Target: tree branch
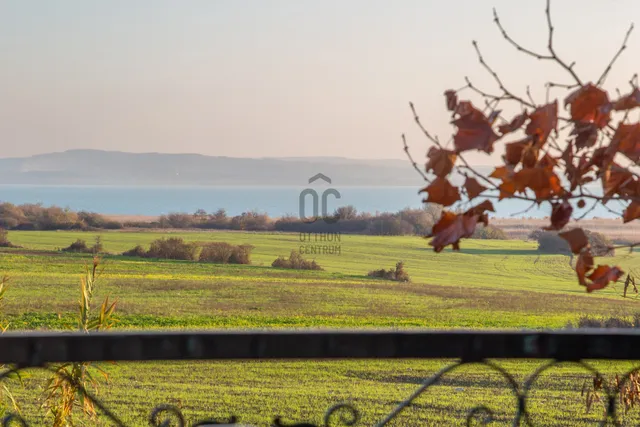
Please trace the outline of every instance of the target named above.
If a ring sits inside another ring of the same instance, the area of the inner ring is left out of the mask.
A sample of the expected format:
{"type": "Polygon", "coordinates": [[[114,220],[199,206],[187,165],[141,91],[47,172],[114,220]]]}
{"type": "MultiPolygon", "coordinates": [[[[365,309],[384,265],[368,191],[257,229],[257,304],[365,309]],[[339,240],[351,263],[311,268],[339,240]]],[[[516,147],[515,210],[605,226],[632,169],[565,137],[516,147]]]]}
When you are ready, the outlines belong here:
{"type": "Polygon", "coordinates": [[[603,84],[608,74],[611,70],[615,62],[622,53],[627,47],[627,43],[630,35],[634,28],[634,24],[632,23],[627,31],[621,46],[612,59],[609,63],[597,82],[597,87],[603,84]]]}
{"type": "Polygon", "coordinates": [[[485,62],[483,57],[478,46],[477,41],[473,40],[472,43],[477,54],[478,59],[481,65],[491,74],[501,90],[502,90],[506,98],[507,99],[511,99],[519,102],[524,105],[525,105],[535,109],[535,105],[530,103],[519,97],[515,95],[506,88],[497,73],[485,62]]]}
{"type": "Polygon", "coordinates": [[[433,137],[426,129],[421,123],[419,118],[417,114],[413,103],[411,101],[409,104],[414,117],[414,120],[421,130],[426,137],[440,148],[442,148],[442,147],[437,137],[433,137]]]}
{"type": "Polygon", "coordinates": [[[551,18],[550,9],[550,0],[547,0],[546,5],[546,9],[545,11],[547,19],[549,33],[548,42],[548,49],[551,55],[551,59],[558,63],[561,67],[568,71],[573,78],[579,86],[584,85],[573,69],[575,62],[568,65],[558,57],[554,49],[553,44],[553,35],[554,29],[551,18]]]}
{"type": "Polygon", "coordinates": [[[424,172],[420,169],[418,165],[414,160],[411,154],[410,153],[409,148],[407,144],[406,139],[404,134],[402,134],[402,139],[404,147],[404,150],[409,160],[412,164],[414,168],[422,177],[427,183],[430,183],[430,181],[424,172]]]}

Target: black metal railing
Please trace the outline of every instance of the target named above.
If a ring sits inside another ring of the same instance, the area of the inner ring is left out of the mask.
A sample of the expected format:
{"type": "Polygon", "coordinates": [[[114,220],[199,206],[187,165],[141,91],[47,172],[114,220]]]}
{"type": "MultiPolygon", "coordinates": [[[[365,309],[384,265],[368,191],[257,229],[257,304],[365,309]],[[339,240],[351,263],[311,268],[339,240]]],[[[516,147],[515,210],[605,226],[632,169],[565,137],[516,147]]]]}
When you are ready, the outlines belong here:
{"type": "MultiPolygon", "coordinates": [[[[385,426],[411,405],[417,397],[448,373],[470,363],[481,363],[503,377],[512,389],[517,405],[511,425],[534,425],[527,404],[531,386],[539,376],[555,365],[566,362],[577,363],[598,379],[602,376],[586,361],[593,360],[640,360],[640,333],[630,330],[593,330],[575,329],[549,332],[528,331],[347,331],[343,330],[281,331],[133,332],[121,333],[109,332],[88,334],[64,333],[13,332],[0,335],[0,364],[6,366],[0,380],[7,378],[10,374],[29,368],[48,368],[53,364],[76,362],[177,360],[352,359],[457,359],[453,363],[423,381],[416,390],[374,425],[385,426]],[[520,385],[509,372],[495,363],[494,359],[532,359],[549,360],[520,385]]],[[[617,391],[604,384],[605,411],[601,424],[611,422],[617,426],[620,394],[635,369],[620,378],[617,391]]],[[[157,426],[188,425],[178,407],[160,406],[151,411],[150,423],[157,426]]],[[[325,413],[325,426],[335,419],[343,425],[356,425],[361,417],[355,407],[339,402],[325,413]]],[[[75,384],[115,426],[127,425],[79,384],[75,384]]],[[[482,406],[471,410],[466,421],[479,420],[483,423],[491,422],[493,415],[489,408],[482,406]]],[[[3,425],[28,425],[18,414],[8,414],[3,421],[3,425]]],[[[273,425],[312,426],[308,423],[286,424],[274,419],[273,425]]],[[[191,425],[198,426],[221,424],[206,421],[191,425]]],[[[234,424],[238,418],[232,418],[226,424],[234,424]]]]}

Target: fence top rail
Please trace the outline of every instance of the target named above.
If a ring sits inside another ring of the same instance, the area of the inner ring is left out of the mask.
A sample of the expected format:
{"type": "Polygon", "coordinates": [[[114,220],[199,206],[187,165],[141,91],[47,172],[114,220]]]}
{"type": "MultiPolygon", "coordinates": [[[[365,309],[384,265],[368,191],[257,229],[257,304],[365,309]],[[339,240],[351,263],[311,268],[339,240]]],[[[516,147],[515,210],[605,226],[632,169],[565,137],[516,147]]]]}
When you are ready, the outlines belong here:
{"type": "Polygon", "coordinates": [[[550,359],[571,361],[590,359],[640,360],[640,331],[628,329],[573,329],[553,331],[525,330],[493,331],[459,330],[319,330],[240,330],[145,332],[100,332],[89,334],[74,332],[8,332],[0,335],[0,363],[24,366],[39,366],[49,363],[89,361],[199,360],[260,359],[368,359],[372,358],[441,359],[451,358],[472,361],[487,359],[550,359]]]}

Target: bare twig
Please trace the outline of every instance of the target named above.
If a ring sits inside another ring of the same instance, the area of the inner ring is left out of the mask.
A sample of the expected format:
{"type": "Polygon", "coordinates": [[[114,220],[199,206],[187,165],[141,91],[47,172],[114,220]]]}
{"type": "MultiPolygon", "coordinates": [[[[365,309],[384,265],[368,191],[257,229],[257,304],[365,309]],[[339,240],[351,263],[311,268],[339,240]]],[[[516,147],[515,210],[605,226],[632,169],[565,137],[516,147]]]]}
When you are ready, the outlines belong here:
{"type": "Polygon", "coordinates": [[[608,74],[611,70],[614,64],[617,59],[627,47],[627,43],[630,35],[634,28],[634,24],[632,23],[627,31],[621,46],[612,59],[609,63],[597,82],[597,87],[603,84],[608,74]]]}
{"type": "Polygon", "coordinates": [[[427,183],[430,183],[430,181],[424,172],[420,169],[418,165],[414,160],[411,154],[410,153],[408,145],[404,134],[402,134],[402,139],[404,147],[404,150],[409,160],[412,164],[414,168],[422,177],[427,183]]]}
{"type": "Polygon", "coordinates": [[[478,59],[481,65],[491,74],[501,90],[502,90],[504,94],[507,99],[511,99],[519,102],[524,105],[525,105],[535,109],[535,105],[530,103],[519,97],[515,95],[505,87],[503,83],[498,75],[485,61],[479,49],[477,41],[473,40],[472,43],[477,54],[478,59]]]}
{"type": "Polygon", "coordinates": [[[524,214],[528,212],[532,209],[538,204],[537,201],[535,201],[531,203],[531,205],[524,210],[519,212],[514,213],[509,216],[514,217],[516,217],[515,216],[524,214]]]}
{"type": "Polygon", "coordinates": [[[581,81],[573,69],[574,63],[568,65],[556,55],[553,45],[553,34],[554,28],[552,24],[550,13],[550,1],[547,0],[546,13],[549,32],[548,46],[549,55],[543,55],[523,47],[510,37],[500,22],[496,9],[493,9],[494,21],[505,39],[520,52],[522,52],[539,60],[549,60],[554,61],[560,65],[563,68],[569,72],[578,85],[582,85],[581,81]]]}
{"type": "Polygon", "coordinates": [[[526,88],[526,93],[528,98],[531,103],[531,104],[536,105],[536,103],[533,98],[530,91],[530,87],[528,84],[526,88]]]}
{"type": "Polygon", "coordinates": [[[437,137],[433,137],[426,129],[422,124],[417,114],[413,103],[411,101],[409,104],[414,117],[414,120],[421,130],[426,137],[435,144],[439,147],[442,148],[440,143],[437,137]]]}
{"type": "Polygon", "coordinates": [[[563,68],[568,71],[573,78],[579,86],[583,86],[582,82],[573,69],[575,62],[568,65],[558,57],[554,49],[553,44],[553,35],[554,29],[551,18],[550,9],[550,0],[547,0],[546,5],[546,9],[545,11],[547,19],[549,33],[548,42],[548,49],[551,55],[552,59],[556,62],[563,68]]]}

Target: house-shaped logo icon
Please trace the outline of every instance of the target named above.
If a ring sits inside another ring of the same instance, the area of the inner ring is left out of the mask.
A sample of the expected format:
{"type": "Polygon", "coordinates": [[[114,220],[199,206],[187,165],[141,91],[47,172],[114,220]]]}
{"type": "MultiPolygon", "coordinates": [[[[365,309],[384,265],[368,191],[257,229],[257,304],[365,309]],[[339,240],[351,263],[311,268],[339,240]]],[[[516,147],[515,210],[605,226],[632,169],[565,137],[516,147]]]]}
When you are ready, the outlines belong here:
{"type": "Polygon", "coordinates": [[[312,177],[308,179],[309,184],[310,184],[318,180],[319,179],[321,179],[330,184],[332,182],[330,178],[325,175],[321,173],[318,173],[312,177]]]}

